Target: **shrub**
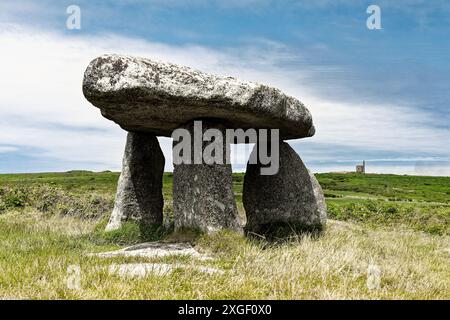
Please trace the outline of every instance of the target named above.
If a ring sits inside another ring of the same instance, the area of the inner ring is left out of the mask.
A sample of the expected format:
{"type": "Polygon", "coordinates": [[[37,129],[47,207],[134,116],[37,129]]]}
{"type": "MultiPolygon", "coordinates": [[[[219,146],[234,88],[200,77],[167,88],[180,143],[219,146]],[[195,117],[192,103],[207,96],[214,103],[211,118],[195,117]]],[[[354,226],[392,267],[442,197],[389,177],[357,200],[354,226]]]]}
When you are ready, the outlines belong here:
{"type": "Polygon", "coordinates": [[[364,201],[354,202],[332,201],[327,204],[329,218],[338,220],[351,221],[367,224],[374,226],[386,226],[405,225],[415,230],[423,231],[428,233],[441,235],[446,234],[450,234],[450,207],[435,206],[423,204],[421,205],[409,203],[393,203],[380,200],[376,201],[372,200],[366,200],[364,201]]]}
{"type": "Polygon", "coordinates": [[[51,184],[33,184],[33,185],[22,187],[4,187],[0,189],[0,211],[16,208],[20,208],[30,207],[46,214],[57,214],[78,216],[84,218],[99,218],[108,215],[112,209],[113,205],[113,197],[109,195],[92,194],[87,196],[83,194],[78,194],[70,192],[51,184]]]}

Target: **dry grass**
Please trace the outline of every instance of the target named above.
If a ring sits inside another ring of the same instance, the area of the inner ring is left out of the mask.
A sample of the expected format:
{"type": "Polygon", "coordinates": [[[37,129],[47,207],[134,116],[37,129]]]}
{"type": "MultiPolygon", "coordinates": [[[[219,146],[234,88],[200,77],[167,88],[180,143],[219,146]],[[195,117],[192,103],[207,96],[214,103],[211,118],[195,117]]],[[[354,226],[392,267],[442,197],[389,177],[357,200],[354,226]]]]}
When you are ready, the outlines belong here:
{"type": "Polygon", "coordinates": [[[301,299],[450,299],[449,237],[425,234],[417,231],[386,229],[371,229],[362,225],[331,221],[325,233],[320,238],[302,237],[285,243],[273,244],[248,240],[232,233],[221,233],[209,236],[203,236],[196,240],[198,250],[209,252],[215,259],[211,261],[198,261],[183,257],[161,258],[157,259],[127,258],[102,259],[87,255],[92,252],[109,250],[117,246],[106,243],[94,230],[96,221],[83,220],[75,217],[45,216],[35,211],[29,210],[25,212],[10,212],[0,215],[0,297],[7,298],[57,299],[61,298],[78,299],[301,299]],[[129,261],[156,262],[172,263],[178,261],[200,265],[210,265],[225,270],[224,274],[209,275],[187,270],[178,270],[167,276],[149,276],[143,279],[123,279],[107,273],[109,264],[129,261]],[[75,290],[67,288],[67,269],[68,265],[79,265],[81,269],[81,289],[75,290]],[[369,290],[366,284],[368,267],[371,263],[381,269],[381,284],[379,289],[369,290]]]}

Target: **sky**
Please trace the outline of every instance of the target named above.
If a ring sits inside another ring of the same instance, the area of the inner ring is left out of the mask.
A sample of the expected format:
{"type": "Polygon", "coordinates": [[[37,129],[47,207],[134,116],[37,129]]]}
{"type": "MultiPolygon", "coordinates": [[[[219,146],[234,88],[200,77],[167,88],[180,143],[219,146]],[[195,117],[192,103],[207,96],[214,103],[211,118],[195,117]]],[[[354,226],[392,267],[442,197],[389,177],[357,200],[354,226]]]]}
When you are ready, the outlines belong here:
{"type": "MultiPolygon", "coordinates": [[[[112,122],[102,117],[98,109],[89,104],[83,96],[81,87],[84,70],[92,59],[106,53],[128,54],[176,63],[219,75],[230,76],[274,86],[303,102],[311,112],[316,129],[315,137],[288,141],[313,172],[348,171],[365,159],[368,172],[425,175],[450,175],[450,2],[443,0],[364,1],[352,0],[281,1],[261,0],[186,0],[59,1],[1,0],[0,6],[0,173],[84,170],[120,170],[126,133],[112,122]],[[66,11],[70,5],[77,5],[81,11],[81,30],[71,30],[65,25],[69,15],[66,11]],[[369,5],[378,5],[381,13],[381,29],[369,30],[365,22],[371,14],[365,11],[369,5]]],[[[249,152],[241,146],[235,149],[233,168],[236,172],[244,170],[249,152]]],[[[166,171],[171,171],[171,139],[161,137],[160,142],[166,157],[166,171]]]]}

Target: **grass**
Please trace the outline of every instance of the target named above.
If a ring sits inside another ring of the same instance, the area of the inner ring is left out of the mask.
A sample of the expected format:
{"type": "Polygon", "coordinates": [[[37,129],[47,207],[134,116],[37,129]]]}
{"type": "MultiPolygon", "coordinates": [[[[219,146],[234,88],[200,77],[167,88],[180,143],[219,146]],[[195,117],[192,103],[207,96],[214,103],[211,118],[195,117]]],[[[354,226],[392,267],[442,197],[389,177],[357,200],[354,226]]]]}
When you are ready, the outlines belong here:
{"type": "Polygon", "coordinates": [[[388,199],[394,201],[404,200],[405,201],[416,201],[450,203],[450,177],[444,177],[410,176],[405,175],[379,174],[341,174],[327,173],[325,174],[318,174],[317,177],[324,189],[338,195],[346,194],[346,192],[375,195],[379,198],[388,199]]]}
{"type": "MultiPolygon", "coordinates": [[[[112,233],[104,233],[103,229],[112,206],[118,174],[109,172],[95,173],[77,170],[76,172],[9,175],[0,175],[0,298],[60,299],[335,299],[450,299],[450,235],[449,231],[450,205],[450,178],[418,177],[382,175],[324,174],[316,175],[324,189],[331,219],[324,233],[320,237],[298,236],[283,242],[268,243],[262,240],[250,239],[228,232],[207,235],[170,232],[170,227],[152,234],[143,234],[137,225],[128,222],[122,230],[112,233]],[[214,260],[200,261],[184,257],[170,257],[154,259],[132,258],[102,259],[89,254],[121,248],[126,245],[152,239],[165,239],[169,241],[191,241],[200,252],[207,252],[214,260]],[[209,275],[188,269],[180,269],[166,276],[148,276],[143,279],[125,279],[107,274],[111,263],[132,262],[172,263],[176,261],[190,264],[211,266],[225,270],[224,274],[209,275]],[[368,265],[377,265],[381,271],[381,283],[379,289],[371,290],[366,286],[368,265]],[[81,271],[81,288],[76,291],[66,286],[71,274],[67,271],[70,265],[79,266],[81,271]]],[[[165,215],[170,217],[172,176],[166,173],[164,179],[165,215]]],[[[234,188],[239,208],[242,214],[242,174],[234,174],[234,188]]]]}
{"type": "Polygon", "coordinates": [[[419,231],[423,231],[431,234],[450,235],[450,177],[432,177],[367,174],[318,174],[317,177],[323,188],[326,197],[329,217],[334,219],[361,223],[374,227],[378,226],[405,227],[419,231]]]}
{"type": "MultiPolygon", "coordinates": [[[[333,219],[363,223],[374,227],[378,226],[405,227],[433,234],[450,235],[450,177],[425,177],[367,174],[337,174],[329,173],[316,175],[326,195],[329,217],[333,219]]],[[[112,209],[118,173],[106,172],[72,171],[65,173],[9,174],[0,176],[0,213],[12,209],[29,207],[48,214],[59,214],[77,216],[107,218],[112,209]]],[[[165,215],[170,218],[172,210],[172,173],[165,173],[163,181],[163,193],[165,201],[165,215]]],[[[245,215],[242,203],[243,173],[237,173],[233,175],[234,187],[238,209],[241,215],[245,215]]]]}

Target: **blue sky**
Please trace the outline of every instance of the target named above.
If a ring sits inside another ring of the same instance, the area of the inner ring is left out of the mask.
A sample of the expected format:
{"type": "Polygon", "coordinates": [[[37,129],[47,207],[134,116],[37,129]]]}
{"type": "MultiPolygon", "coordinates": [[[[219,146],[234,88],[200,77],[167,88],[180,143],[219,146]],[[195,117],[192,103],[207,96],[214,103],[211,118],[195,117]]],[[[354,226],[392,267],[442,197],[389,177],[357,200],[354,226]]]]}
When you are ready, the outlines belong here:
{"type": "MultiPolygon", "coordinates": [[[[350,170],[359,160],[368,159],[368,170],[374,172],[450,175],[450,59],[450,3],[446,1],[405,0],[401,1],[345,1],[339,0],[299,1],[237,0],[139,1],[1,1],[0,10],[0,67],[3,71],[0,96],[0,123],[4,129],[0,136],[0,172],[60,171],[74,169],[119,170],[125,135],[117,126],[102,118],[97,110],[88,104],[81,95],[81,77],[88,62],[99,54],[114,52],[134,54],[187,65],[206,71],[270,84],[280,88],[304,102],[311,111],[317,128],[316,137],[290,142],[313,171],[350,170]],[[66,8],[73,3],[81,8],[81,30],[66,30],[66,8]],[[381,8],[381,30],[369,30],[366,26],[367,8],[372,3],[381,8]]],[[[170,170],[170,140],[161,139],[169,164],[165,169],[170,170]]],[[[233,168],[241,171],[245,166],[245,156],[237,156],[241,160],[233,168]]]]}

